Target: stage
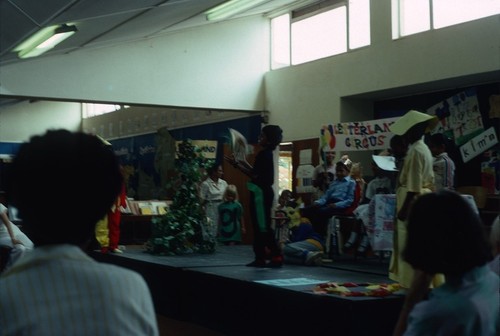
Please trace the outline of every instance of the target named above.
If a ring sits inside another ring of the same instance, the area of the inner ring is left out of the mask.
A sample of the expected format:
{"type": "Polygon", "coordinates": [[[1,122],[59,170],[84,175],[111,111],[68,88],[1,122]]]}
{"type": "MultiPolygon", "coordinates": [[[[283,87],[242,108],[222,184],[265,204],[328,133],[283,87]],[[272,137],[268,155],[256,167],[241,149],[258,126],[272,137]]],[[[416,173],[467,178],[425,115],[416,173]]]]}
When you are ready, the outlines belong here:
{"type": "Polygon", "coordinates": [[[398,293],[384,297],[346,297],[334,294],[317,294],[312,291],[316,284],[327,282],[367,284],[393,283],[387,277],[388,260],[381,260],[375,257],[355,259],[351,256],[339,256],[319,267],[311,266],[285,265],[279,269],[245,267],[253,258],[251,246],[239,246],[219,246],[215,254],[195,254],[179,256],[156,256],[144,252],[141,246],[128,246],[123,254],[102,254],[98,252],[90,252],[96,260],[115,264],[132,269],[142,274],[150,287],[157,313],[174,319],[199,325],[226,335],[298,335],[314,333],[330,333],[336,335],[390,335],[405,297],[398,293]]]}

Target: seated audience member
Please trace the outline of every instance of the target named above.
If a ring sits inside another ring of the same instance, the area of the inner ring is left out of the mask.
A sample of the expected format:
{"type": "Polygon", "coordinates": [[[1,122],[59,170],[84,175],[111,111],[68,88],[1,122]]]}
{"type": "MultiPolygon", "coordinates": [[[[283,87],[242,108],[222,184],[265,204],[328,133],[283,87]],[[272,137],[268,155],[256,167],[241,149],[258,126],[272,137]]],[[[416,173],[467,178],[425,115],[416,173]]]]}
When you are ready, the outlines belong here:
{"type": "Polygon", "coordinates": [[[354,212],[357,218],[359,219],[354,226],[348,239],[343,248],[347,250],[353,247],[359,240],[359,244],[357,250],[357,254],[363,255],[367,250],[370,245],[370,241],[365,227],[368,223],[369,217],[368,219],[369,204],[372,198],[377,194],[389,194],[394,193],[392,186],[392,181],[389,177],[390,173],[380,168],[374,160],[371,161],[371,166],[374,177],[367,185],[366,190],[364,194],[364,198],[361,203],[354,212]]]}
{"type": "Polygon", "coordinates": [[[446,139],[445,135],[441,133],[435,133],[429,137],[428,146],[432,154],[434,159],[433,164],[434,178],[435,189],[438,190],[444,188],[452,190],[454,189],[455,169],[455,165],[453,161],[449,156],[447,152],[446,139]]]}
{"type": "Polygon", "coordinates": [[[324,236],[326,235],[327,223],[329,218],[335,215],[339,215],[346,214],[347,209],[353,204],[355,197],[356,182],[349,175],[350,171],[350,167],[340,160],[336,165],[336,178],[331,184],[323,196],[317,200],[310,206],[302,209],[302,217],[308,218],[312,224],[315,231],[324,236]]]}
{"type": "Polygon", "coordinates": [[[312,200],[316,200],[320,198],[328,188],[329,184],[334,180],[335,176],[335,152],[328,150],[325,148],[320,148],[320,158],[322,162],[320,165],[316,166],[313,172],[312,184],[315,189],[312,195],[312,200]]]}
{"type": "Polygon", "coordinates": [[[28,251],[32,250],[34,246],[33,242],[20,230],[18,226],[11,222],[9,218],[7,213],[7,209],[4,205],[0,203],[0,217],[2,224],[0,222],[0,246],[9,247],[11,249],[8,260],[5,264],[4,271],[13,264],[19,259],[28,251]]]}
{"type": "Polygon", "coordinates": [[[352,179],[356,182],[358,189],[358,195],[356,195],[358,200],[358,202],[364,198],[365,189],[367,185],[367,184],[363,177],[363,172],[361,164],[358,162],[354,163],[352,163],[350,171],[350,175],[352,179]]]}
{"type": "Polygon", "coordinates": [[[288,241],[289,229],[289,225],[290,219],[287,214],[288,209],[287,207],[290,202],[294,201],[293,194],[291,190],[285,189],[279,195],[278,201],[272,211],[274,216],[272,218],[273,222],[272,226],[275,232],[275,236],[278,246],[281,248],[286,241],[288,241]]]}
{"type": "Polygon", "coordinates": [[[423,275],[414,279],[419,282],[421,286],[412,286],[416,290],[410,297],[408,294],[394,335],[477,335],[491,336],[498,335],[499,316],[499,278],[488,266],[488,262],[492,260],[491,248],[484,232],[482,223],[479,217],[462,196],[452,191],[444,189],[436,192],[423,195],[417,199],[409,213],[407,243],[403,252],[403,258],[416,270],[423,275]],[[444,273],[446,280],[445,284],[433,289],[430,293],[428,299],[423,300],[427,293],[433,274],[444,273]]]}
{"type": "Polygon", "coordinates": [[[13,205],[18,209],[26,232],[34,242],[35,248],[0,275],[0,329],[3,335],[158,335],[156,317],[149,289],[141,275],[133,271],[113,265],[96,262],[84,252],[92,239],[96,222],[105,215],[120,192],[122,178],[117,160],[112,150],[106,146],[95,136],[63,130],[50,130],[43,135],[33,136],[28,143],[22,145],[12,164],[12,171],[9,182],[13,205]]]}
{"type": "MultiPolygon", "coordinates": [[[[323,237],[314,231],[310,221],[306,218],[299,218],[298,224],[291,220],[290,227],[290,232],[289,239],[285,244],[283,248],[284,259],[285,263],[311,266],[315,265],[319,266],[322,262],[323,252],[325,249],[325,243],[323,237]]],[[[290,206],[295,207],[292,203],[290,206]]]]}

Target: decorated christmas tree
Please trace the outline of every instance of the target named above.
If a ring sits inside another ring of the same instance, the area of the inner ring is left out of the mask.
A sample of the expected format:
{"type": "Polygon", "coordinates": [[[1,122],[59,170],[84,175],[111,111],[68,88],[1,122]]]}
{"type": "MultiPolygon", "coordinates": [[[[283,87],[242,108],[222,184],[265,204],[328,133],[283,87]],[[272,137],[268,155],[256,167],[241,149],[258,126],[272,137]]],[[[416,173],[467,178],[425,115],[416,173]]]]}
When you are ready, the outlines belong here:
{"type": "Polygon", "coordinates": [[[175,166],[177,174],[169,183],[169,187],[174,190],[173,202],[165,215],[152,218],[152,234],[146,245],[147,251],[154,254],[165,255],[176,255],[196,252],[203,253],[211,253],[215,251],[216,245],[216,238],[207,234],[207,226],[213,223],[208,222],[200,201],[198,191],[198,186],[204,176],[204,169],[214,162],[204,158],[201,149],[193,145],[190,140],[186,140],[179,144],[175,166]]]}

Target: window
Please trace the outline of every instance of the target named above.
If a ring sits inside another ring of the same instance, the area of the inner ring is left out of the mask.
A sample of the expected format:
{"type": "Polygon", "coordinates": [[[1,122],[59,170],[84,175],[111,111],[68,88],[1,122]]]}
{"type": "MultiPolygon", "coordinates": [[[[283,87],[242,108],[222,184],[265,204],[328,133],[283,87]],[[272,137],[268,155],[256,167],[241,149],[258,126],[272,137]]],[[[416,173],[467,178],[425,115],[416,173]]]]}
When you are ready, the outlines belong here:
{"type": "Polygon", "coordinates": [[[83,118],[88,118],[108,113],[117,111],[123,108],[129,108],[129,106],[124,106],[112,104],[100,104],[84,103],[83,106],[83,118]]]}
{"type": "Polygon", "coordinates": [[[279,169],[279,195],[284,189],[293,190],[293,186],[292,181],[293,181],[292,162],[292,153],[291,148],[292,148],[291,144],[285,143],[280,145],[279,159],[278,163],[279,169]]]}
{"type": "Polygon", "coordinates": [[[271,46],[272,50],[271,52],[273,56],[272,59],[272,69],[277,69],[286,66],[290,65],[290,14],[286,14],[271,20],[271,46]]]}
{"type": "Polygon", "coordinates": [[[396,0],[392,0],[392,11],[393,39],[394,39],[432,29],[437,29],[494,15],[500,14],[500,0],[396,0]]]}
{"type": "Polygon", "coordinates": [[[299,64],[318,59],[346,52],[347,50],[347,38],[346,7],[344,6],[292,23],[291,42],[292,48],[291,52],[292,60],[292,64],[299,64]]]}
{"type": "Polygon", "coordinates": [[[346,52],[349,50],[365,46],[370,44],[370,21],[369,0],[351,0],[347,1],[331,0],[326,0],[309,6],[295,10],[271,20],[272,48],[272,70],[292,64],[298,64],[346,52]]]}

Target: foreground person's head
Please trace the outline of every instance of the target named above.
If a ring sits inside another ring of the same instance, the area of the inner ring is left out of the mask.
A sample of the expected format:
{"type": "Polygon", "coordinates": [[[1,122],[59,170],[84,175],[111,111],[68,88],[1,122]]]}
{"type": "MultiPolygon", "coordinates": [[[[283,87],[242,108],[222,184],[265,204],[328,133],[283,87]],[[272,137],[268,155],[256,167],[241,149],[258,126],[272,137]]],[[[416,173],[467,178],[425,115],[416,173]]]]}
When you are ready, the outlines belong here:
{"type": "Polygon", "coordinates": [[[453,275],[463,274],[475,267],[482,266],[492,259],[492,253],[480,218],[464,197],[455,192],[447,190],[440,191],[423,195],[418,198],[413,205],[408,218],[408,232],[406,248],[403,252],[404,259],[415,268],[430,274],[442,273],[453,275]]]}
{"type": "Polygon", "coordinates": [[[17,207],[25,230],[37,246],[53,244],[66,244],[83,245],[89,241],[93,234],[96,222],[107,213],[120,191],[122,177],[117,159],[111,147],[95,136],[82,133],[74,133],[64,130],[51,130],[42,135],[32,137],[29,142],[22,145],[14,160],[10,177],[10,190],[13,205],[17,207]]]}

